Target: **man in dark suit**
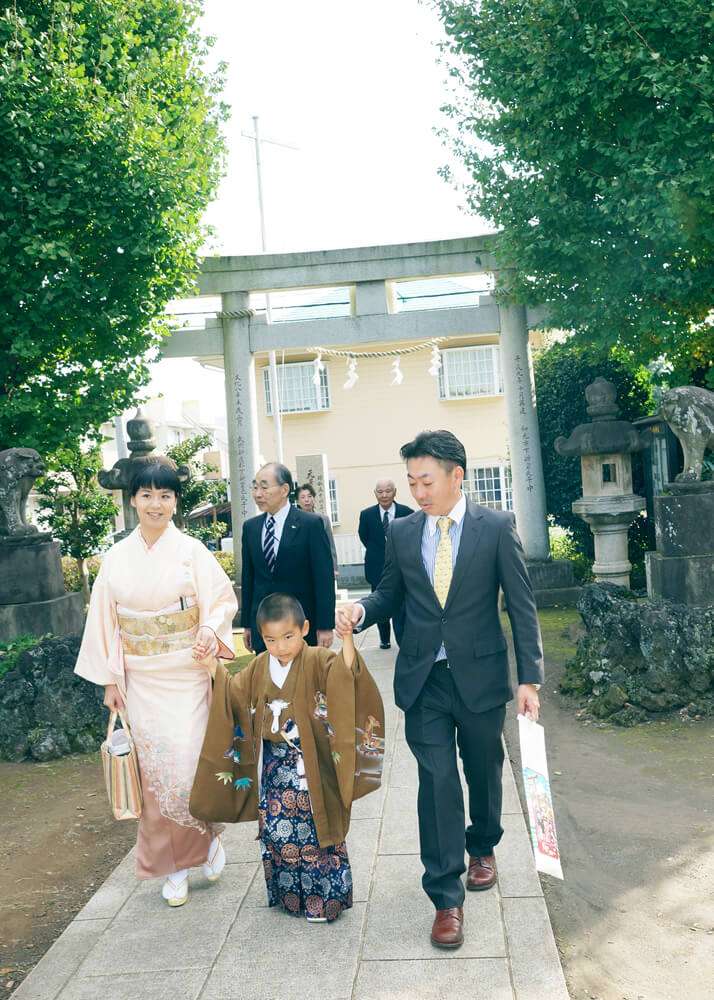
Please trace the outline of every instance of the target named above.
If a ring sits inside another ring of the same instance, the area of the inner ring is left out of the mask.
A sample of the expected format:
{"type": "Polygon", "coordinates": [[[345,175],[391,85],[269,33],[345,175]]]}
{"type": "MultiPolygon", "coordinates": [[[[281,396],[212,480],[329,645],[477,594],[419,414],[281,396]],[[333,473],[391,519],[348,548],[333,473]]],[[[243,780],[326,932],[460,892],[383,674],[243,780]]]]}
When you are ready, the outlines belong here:
{"type": "Polygon", "coordinates": [[[263,513],[245,521],[242,532],[241,619],[246,647],[258,653],[266,649],[255,625],[255,615],[260,601],[269,594],[279,592],[294,596],[304,609],[311,626],[305,640],[310,644],[329,648],[333,640],[335,597],[333,562],[325,529],[319,517],[291,506],[289,498],[294,488],[290,470],[278,463],[269,463],[258,471],[253,482],[253,491],[256,504],[263,513]]]}
{"type": "Polygon", "coordinates": [[[506,704],[513,696],[509,680],[507,645],[501,628],[498,605],[499,587],[504,591],[513,634],[518,675],[517,710],[537,719],[539,706],[538,689],[543,680],[543,660],[538,617],[520,543],[511,513],[489,509],[467,501],[461,490],[467,459],[463,445],[448,431],[424,432],[400,450],[406,464],[410,489],[421,510],[392,524],[387,540],[385,570],[377,590],[358,604],[346,605],[338,614],[338,633],[388,617],[405,601],[405,628],[396,664],[394,684],[396,702],[405,712],[405,737],[418,762],[418,812],[424,888],[437,910],[430,938],[436,947],[457,948],[463,943],[464,847],[469,855],[467,886],[468,890],[488,890],[497,880],[494,848],[502,836],[501,818],[503,749],[501,740],[506,704]],[[465,829],[464,805],[456,759],[456,744],[462,757],[469,795],[469,824],[465,829]]]}
{"type": "MultiPolygon", "coordinates": [[[[358,532],[360,540],[365,547],[365,576],[373,591],[377,588],[384,568],[386,534],[394,518],[406,517],[413,512],[412,508],[395,502],[396,486],[392,480],[382,478],[376,484],[374,493],[378,503],[363,510],[360,514],[358,532]]],[[[389,650],[391,634],[389,619],[377,622],[380,639],[380,648],[389,650]]],[[[393,623],[396,640],[400,644],[403,625],[403,613],[401,608],[393,617],[393,623]]]]}

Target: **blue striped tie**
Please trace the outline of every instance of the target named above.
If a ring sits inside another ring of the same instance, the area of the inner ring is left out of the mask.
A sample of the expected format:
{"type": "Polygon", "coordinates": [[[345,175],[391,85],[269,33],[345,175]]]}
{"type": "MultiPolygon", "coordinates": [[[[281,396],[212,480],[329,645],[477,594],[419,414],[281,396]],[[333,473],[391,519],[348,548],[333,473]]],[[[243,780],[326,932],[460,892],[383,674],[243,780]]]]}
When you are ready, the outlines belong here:
{"type": "Polygon", "coordinates": [[[269,514],[266,519],[265,526],[265,534],[263,544],[263,553],[269,572],[273,573],[276,561],[275,544],[275,518],[269,514]]]}

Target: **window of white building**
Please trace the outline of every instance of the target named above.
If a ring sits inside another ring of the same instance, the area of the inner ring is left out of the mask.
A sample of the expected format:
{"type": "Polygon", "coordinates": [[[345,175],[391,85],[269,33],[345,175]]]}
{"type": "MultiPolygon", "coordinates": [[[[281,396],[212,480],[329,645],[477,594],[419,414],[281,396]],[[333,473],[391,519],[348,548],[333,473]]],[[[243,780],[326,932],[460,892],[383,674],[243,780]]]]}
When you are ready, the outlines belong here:
{"type": "Polygon", "coordinates": [[[500,348],[496,345],[481,345],[462,348],[449,348],[441,351],[442,366],[439,372],[439,398],[445,400],[471,398],[499,395],[503,393],[503,385],[500,362],[500,348]]]}
{"type": "Polygon", "coordinates": [[[340,521],[339,506],[337,483],[335,479],[331,478],[328,480],[329,496],[330,519],[333,526],[338,525],[340,521]]]}
{"type": "MultiPolygon", "coordinates": [[[[320,384],[316,387],[313,381],[315,370],[313,362],[296,362],[277,365],[277,377],[281,413],[315,412],[330,409],[330,402],[328,376],[326,365],[320,373],[320,384]]],[[[263,378],[267,412],[268,416],[273,416],[273,407],[270,380],[270,369],[267,365],[263,370],[263,378]]]]}
{"type": "Polygon", "coordinates": [[[463,485],[464,494],[474,502],[494,509],[505,510],[513,510],[512,495],[511,472],[509,465],[500,464],[496,465],[469,467],[463,485]]]}

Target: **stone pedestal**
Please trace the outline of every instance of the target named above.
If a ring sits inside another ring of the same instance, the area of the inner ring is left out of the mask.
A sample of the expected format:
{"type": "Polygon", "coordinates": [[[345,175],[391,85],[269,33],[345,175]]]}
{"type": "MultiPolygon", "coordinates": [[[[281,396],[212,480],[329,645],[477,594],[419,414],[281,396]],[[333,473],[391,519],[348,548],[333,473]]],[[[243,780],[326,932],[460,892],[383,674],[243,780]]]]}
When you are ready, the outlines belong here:
{"type": "Polygon", "coordinates": [[[628,529],[636,514],[646,507],[645,498],[632,494],[628,496],[606,499],[608,509],[597,509],[606,507],[601,498],[586,497],[572,504],[573,512],[579,514],[590,527],[594,537],[595,559],[593,566],[593,573],[597,582],[609,582],[629,589],[631,565],[628,556],[628,529]]]}
{"type": "Polygon", "coordinates": [[[0,542],[0,641],[8,641],[20,635],[69,634],[81,634],[84,622],[84,601],[81,593],[65,593],[59,546],[49,534],[4,537],[0,542]]]}
{"type": "Polygon", "coordinates": [[[536,604],[539,608],[558,606],[575,606],[582,590],[575,581],[572,563],[568,560],[527,560],[527,566],[529,575],[533,588],[536,604]]]}
{"type": "Polygon", "coordinates": [[[714,605],[714,482],[687,481],[667,484],[667,493],[654,497],[655,526],[657,551],[646,554],[648,595],[692,606],[714,605]]]}
{"type": "Polygon", "coordinates": [[[79,635],[83,632],[85,616],[83,595],[79,592],[64,594],[51,600],[12,605],[0,605],[0,641],[7,642],[22,635],[41,636],[46,634],[61,635],[79,635]]]}

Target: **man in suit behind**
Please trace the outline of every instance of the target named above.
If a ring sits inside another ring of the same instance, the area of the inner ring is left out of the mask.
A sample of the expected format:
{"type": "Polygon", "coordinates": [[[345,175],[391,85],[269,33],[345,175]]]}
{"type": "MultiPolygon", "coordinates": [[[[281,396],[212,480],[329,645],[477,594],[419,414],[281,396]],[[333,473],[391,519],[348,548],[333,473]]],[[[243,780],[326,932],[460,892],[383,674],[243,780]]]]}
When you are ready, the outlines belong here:
{"type": "Polygon", "coordinates": [[[280,463],[269,463],[258,471],[253,482],[253,491],[256,504],[263,513],[245,521],[242,532],[241,623],[244,629],[244,644],[257,654],[266,648],[254,623],[259,602],[270,593],[280,592],[294,596],[304,608],[310,627],[306,640],[309,644],[329,648],[333,640],[335,597],[333,562],[328,539],[322,522],[318,516],[292,507],[289,498],[293,490],[293,481],[289,469],[280,463]]]}
{"type": "MultiPolygon", "coordinates": [[[[377,504],[362,510],[360,514],[358,532],[360,540],[365,547],[365,576],[373,591],[378,587],[384,567],[386,537],[390,525],[395,518],[405,517],[414,512],[412,508],[395,502],[396,486],[392,480],[382,479],[377,482],[374,490],[377,504]]],[[[377,622],[380,639],[380,648],[389,650],[391,634],[389,619],[377,622]]],[[[396,640],[400,644],[403,625],[403,612],[400,608],[393,617],[393,622],[396,640]]]]}
{"type": "Polygon", "coordinates": [[[418,813],[424,889],[437,909],[430,938],[435,947],[456,948],[463,943],[464,847],[469,854],[468,890],[488,890],[497,880],[494,848],[502,836],[501,818],[503,749],[501,740],[506,704],[511,698],[506,641],[501,628],[498,606],[499,586],[504,592],[513,634],[518,676],[517,710],[537,719],[539,706],[538,689],[543,680],[543,660],[537,612],[513,515],[468,502],[461,491],[466,465],[464,446],[448,431],[426,432],[401,448],[411,491],[421,510],[392,524],[387,538],[385,571],[376,590],[357,604],[344,606],[338,614],[338,632],[389,617],[404,599],[405,626],[395,671],[394,687],[397,705],[405,711],[405,737],[419,765],[418,813]],[[470,824],[465,828],[464,805],[456,759],[458,745],[468,786],[470,824]]]}

